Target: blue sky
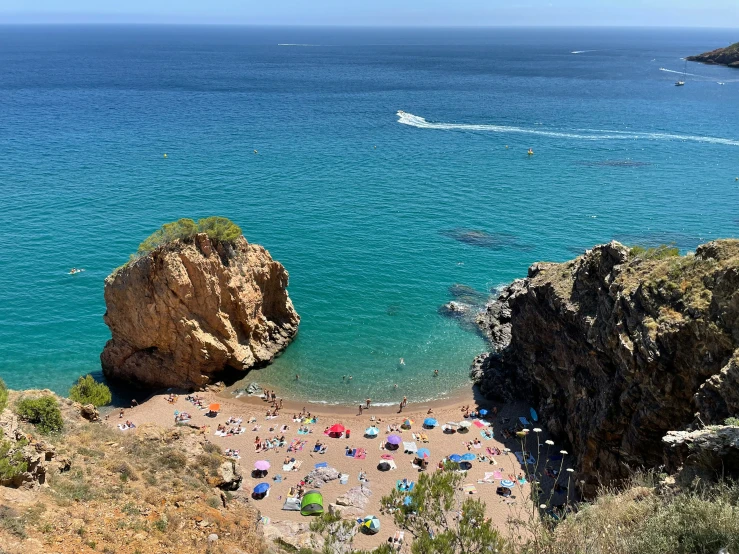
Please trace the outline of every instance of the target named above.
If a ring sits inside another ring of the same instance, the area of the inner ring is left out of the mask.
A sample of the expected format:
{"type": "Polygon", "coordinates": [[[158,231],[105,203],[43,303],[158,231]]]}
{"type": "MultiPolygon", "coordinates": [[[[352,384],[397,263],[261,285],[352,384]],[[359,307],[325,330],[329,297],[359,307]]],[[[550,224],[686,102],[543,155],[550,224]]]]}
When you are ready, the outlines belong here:
{"type": "Polygon", "coordinates": [[[269,25],[358,25],[433,26],[571,25],[726,27],[739,28],[739,0],[258,0],[1,0],[0,5],[0,22],[8,23],[89,22],[128,23],[217,23],[269,25]]]}

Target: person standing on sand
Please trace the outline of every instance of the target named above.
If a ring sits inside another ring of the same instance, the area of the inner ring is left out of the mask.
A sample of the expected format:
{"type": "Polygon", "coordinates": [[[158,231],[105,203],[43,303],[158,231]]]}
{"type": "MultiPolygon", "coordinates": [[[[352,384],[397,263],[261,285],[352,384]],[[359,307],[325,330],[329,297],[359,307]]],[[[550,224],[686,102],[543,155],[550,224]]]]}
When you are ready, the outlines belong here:
{"type": "Polygon", "coordinates": [[[402,402],[402,406],[405,407],[407,406],[408,400],[407,402],[407,398],[405,395],[402,402]]]}
{"type": "Polygon", "coordinates": [[[401,413],[404,405],[402,401],[401,402],[399,406],[399,412],[397,413],[401,413]]]}
{"type": "Polygon", "coordinates": [[[363,409],[362,404],[359,404],[358,408],[359,412],[358,416],[359,414],[361,417],[363,409]]]}

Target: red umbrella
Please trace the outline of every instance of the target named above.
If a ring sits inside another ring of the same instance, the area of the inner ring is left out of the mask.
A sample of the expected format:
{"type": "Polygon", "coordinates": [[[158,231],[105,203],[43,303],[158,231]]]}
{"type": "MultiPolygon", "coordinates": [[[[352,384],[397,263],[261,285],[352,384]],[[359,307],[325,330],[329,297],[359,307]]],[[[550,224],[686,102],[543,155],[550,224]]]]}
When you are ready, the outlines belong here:
{"type": "Polygon", "coordinates": [[[344,432],[346,428],[342,425],[340,424],[336,424],[329,428],[329,433],[334,434],[334,433],[339,434],[344,432]]]}

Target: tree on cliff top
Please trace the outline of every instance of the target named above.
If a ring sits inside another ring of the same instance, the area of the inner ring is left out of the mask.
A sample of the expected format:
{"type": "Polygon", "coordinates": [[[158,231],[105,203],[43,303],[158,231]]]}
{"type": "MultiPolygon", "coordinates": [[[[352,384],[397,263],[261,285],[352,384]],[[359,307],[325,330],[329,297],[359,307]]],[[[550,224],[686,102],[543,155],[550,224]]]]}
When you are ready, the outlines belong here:
{"type": "Polygon", "coordinates": [[[188,218],[183,218],[173,222],[167,223],[144,240],[139,246],[137,255],[145,255],[162,245],[169,243],[175,240],[187,240],[199,233],[206,233],[210,239],[226,242],[232,242],[242,235],[242,229],[226,217],[212,216],[195,221],[188,218]]]}

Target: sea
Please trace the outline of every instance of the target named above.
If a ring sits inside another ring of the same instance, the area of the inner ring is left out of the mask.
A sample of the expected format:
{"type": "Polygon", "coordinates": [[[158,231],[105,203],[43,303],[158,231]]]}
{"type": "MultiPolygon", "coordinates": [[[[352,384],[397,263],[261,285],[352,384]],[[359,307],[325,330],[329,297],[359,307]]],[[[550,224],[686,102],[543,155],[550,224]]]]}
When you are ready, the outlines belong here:
{"type": "Polygon", "coordinates": [[[524,275],[536,260],[563,261],[614,238],[628,245],[674,244],[686,253],[705,241],[739,234],[739,70],[684,62],[681,58],[739,41],[739,29],[347,28],[204,26],[0,26],[0,376],[13,388],[45,387],[64,394],[81,374],[101,376],[99,355],[110,335],[104,321],[103,281],[160,224],[184,217],[226,216],[238,223],[249,241],[261,244],[290,272],[289,293],[302,320],[298,337],[272,365],[245,376],[289,398],[328,403],[396,403],[404,394],[412,401],[446,397],[469,384],[468,370],[473,357],[489,348],[471,324],[440,314],[439,307],[456,298],[474,309],[500,286],[524,275]],[[70,267],[86,271],[69,276],[70,267]]]}

